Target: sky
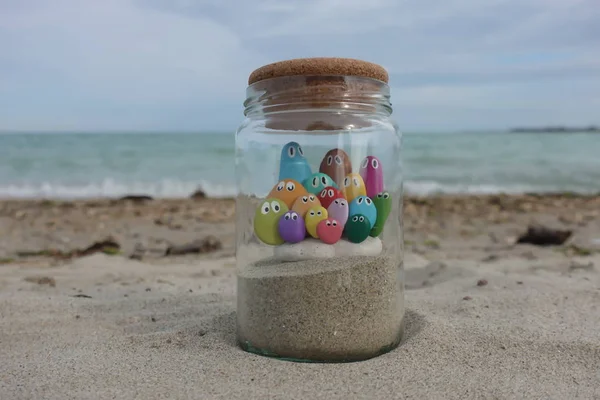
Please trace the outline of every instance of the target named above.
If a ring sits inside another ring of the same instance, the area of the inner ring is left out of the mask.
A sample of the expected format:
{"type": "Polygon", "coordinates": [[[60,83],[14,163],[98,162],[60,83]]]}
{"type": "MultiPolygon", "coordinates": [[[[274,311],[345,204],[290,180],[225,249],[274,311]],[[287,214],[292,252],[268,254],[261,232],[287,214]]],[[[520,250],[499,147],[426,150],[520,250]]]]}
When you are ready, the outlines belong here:
{"type": "Polygon", "coordinates": [[[241,0],[0,0],[0,130],[39,131],[233,131],[241,122],[248,74],[262,65],[290,58],[328,56],[359,58],[381,64],[389,71],[394,117],[403,131],[497,130],[518,126],[557,124],[574,125],[600,124],[600,3],[596,0],[301,0],[295,1],[241,0]]]}

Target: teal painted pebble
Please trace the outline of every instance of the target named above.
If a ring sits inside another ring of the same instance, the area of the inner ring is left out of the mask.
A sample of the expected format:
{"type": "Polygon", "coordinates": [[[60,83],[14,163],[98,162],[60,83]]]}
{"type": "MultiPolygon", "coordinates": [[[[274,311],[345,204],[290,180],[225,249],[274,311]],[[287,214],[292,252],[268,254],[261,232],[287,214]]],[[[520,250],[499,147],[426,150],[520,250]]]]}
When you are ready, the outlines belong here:
{"type": "Polygon", "coordinates": [[[366,196],[358,196],[349,203],[349,218],[355,215],[363,215],[369,220],[371,224],[370,229],[372,229],[375,224],[377,217],[377,209],[370,198],[366,196]]]}
{"type": "Polygon", "coordinates": [[[254,222],[254,231],[257,237],[263,242],[270,245],[279,245],[284,243],[284,239],[280,235],[278,229],[278,223],[282,215],[288,211],[287,205],[281,200],[274,198],[268,198],[260,204],[255,213],[254,222]]]}
{"type": "Polygon", "coordinates": [[[309,193],[317,195],[326,187],[331,186],[338,189],[337,184],[333,181],[331,177],[323,173],[313,173],[310,177],[303,181],[303,185],[309,193]]]}

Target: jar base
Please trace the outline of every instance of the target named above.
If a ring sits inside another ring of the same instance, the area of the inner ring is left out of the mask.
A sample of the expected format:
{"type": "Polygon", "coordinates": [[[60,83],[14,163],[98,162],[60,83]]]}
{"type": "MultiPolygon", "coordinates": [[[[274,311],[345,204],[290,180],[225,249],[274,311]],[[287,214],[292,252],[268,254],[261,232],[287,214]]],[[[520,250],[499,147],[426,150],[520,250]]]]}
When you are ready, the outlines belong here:
{"type": "Polygon", "coordinates": [[[336,355],[330,354],[324,357],[306,358],[291,357],[283,354],[278,354],[270,350],[253,346],[249,341],[238,340],[238,344],[242,350],[254,354],[271,358],[275,358],[284,361],[303,363],[344,363],[357,362],[369,360],[390,352],[397,348],[402,342],[404,335],[404,320],[401,325],[400,331],[396,339],[388,345],[382,347],[378,352],[369,354],[343,355],[336,355]]]}

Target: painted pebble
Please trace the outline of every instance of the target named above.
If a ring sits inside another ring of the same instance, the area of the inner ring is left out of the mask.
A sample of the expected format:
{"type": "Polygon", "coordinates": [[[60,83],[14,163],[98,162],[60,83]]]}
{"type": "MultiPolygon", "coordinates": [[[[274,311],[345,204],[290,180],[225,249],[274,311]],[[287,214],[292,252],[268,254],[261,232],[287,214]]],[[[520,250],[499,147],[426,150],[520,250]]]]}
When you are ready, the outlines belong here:
{"type": "Polygon", "coordinates": [[[278,245],[285,242],[278,232],[278,221],[283,214],[288,211],[287,205],[281,200],[274,198],[269,198],[263,201],[255,213],[254,222],[254,231],[258,238],[263,242],[270,245],[278,245]]]}
{"type": "Polygon", "coordinates": [[[278,224],[278,231],[281,237],[285,242],[292,243],[297,243],[301,241],[305,238],[306,234],[305,222],[299,215],[296,211],[288,211],[280,217],[278,224]]]}
{"type": "Polygon", "coordinates": [[[375,197],[379,193],[383,191],[383,169],[380,161],[377,157],[373,156],[367,156],[361,164],[360,173],[362,177],[366,187],[366,194],[370,197],[375,197]]]}
{"type": "Polygon", "coordinates": [[[294,202],[292,206],[292,210],[296,212],[304,219],[309,209],[315,207],[320,207],[321,205],[319,200],[316,196],[312,194],[308,194],[297,198],[295,202],[294,202]]]}
{"type": "Polygon", "coordinates": [[[317,196],[321,204],[324,208],[328,208],[331,203],[336,199],[341,198],[345,198],[342,192],[336,188],[332,186],[328,186],[323,189],[317,196]]]}
{"type": "Polygon", "coordinates": [[[349,212],[349,206],[347,200],[342,198],[338,198],[331,203],[327,209],[328,213],[328,216],[336,220],[343,226],[346,224],[348,218],[349,212]]]}
{"type": "Polygon", "coordinates": [[[342,235],[343,231],[343,226],[339,222],[332,218],[327,218],[327,219],[320,221],[317,226],[317,233],[320,240],[327,244],[334,244],[339,241],[342,235]]]}
{"type": "Polygon", "coordinates": [[[284,146],[281,153],[279,175],[279,180],[292,179],[298,182],[302,182],[311,176],[312,172],[307,160],[305,159],[303,151],[300,145],[295,142],[290,142],[284,146]]]}
{"type": "Polygon", "coordinates": [[[285,179],[280,181],[277,185],[275,185],[267,197],[272,198],[276,198],[282,200],[290,208],[292,207],[296,199],[303,196],[309,194],[306,190],[298,181],[291,179],[285,179]]]}
{"type": "Polygon", "coordinates": [[[305,220],[306,229],[310,236],[317,239],[319,238],[317,231],[317,227],[319,222],[328,218],[328,214],[326,209],[320,206],[318,207],[314,207],[309,210],[306,215],[305,220]]]}
{"type": "Polygon", "coordinates": [[[370,236],[375,237],[379,236],[382,232],[386,221],[391,211],[392,205],[392,200],[388,192],[381,192],[376,195],[372,200],[377,210],[377,216],[375,224],[370,233],[370,236]]]}
{"type": "Polygon", "coordinates": [[[337,188],[337,184],[327,175],[322,173],[314,173],[307,179],[302,183],[308,192],[316,195],[322,191],[325,187],[332,186],[337,188]]]}
{"type": "Polygon", "coordinates": [[[360,243],[369,237],[370,227],[371,223],[364,215],[358,214],[351,217],[346,224],[344,232],[348,240],[353,243],[360,243]]]}
{"type": "Polygon", "coordinates": [[[343,150],[336,148],[328,151],[321,162],[319,172],[326,174],[331,177],[338,187],[342,187],[345,177],[352,172],[352,167],[350,159],[347,153],[343,150]]]}
{"type": "Polygon", "coordinates": [[[377,218],[377,209],[370,198],[366,196],[359,196],[349,203],[349,217],[351,218],[355,215],[363,215],[368,219],[371,224],[370,229],[372,229],[374,225],[377,218]]]}
{"type": "Polygon", "coordinates": [[[343,190],[345,198],[350,202],[355,198],[359,196],[365,196],[367,193],[365,184],[360,174],[356,173],[351,174],[347,175],[344,181],[344,185],[343,190]]]}

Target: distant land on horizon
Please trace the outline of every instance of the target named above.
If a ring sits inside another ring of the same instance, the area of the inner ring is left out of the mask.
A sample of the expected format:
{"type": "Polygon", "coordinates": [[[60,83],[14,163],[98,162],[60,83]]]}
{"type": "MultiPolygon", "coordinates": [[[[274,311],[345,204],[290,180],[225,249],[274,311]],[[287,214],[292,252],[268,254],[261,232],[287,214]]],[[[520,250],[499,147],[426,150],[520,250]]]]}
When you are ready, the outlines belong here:
{"type": "Polygon", "coordinates": [[[600,128],[593,125],[585,127],[573,127],[557,126],[535,127],[519,127],[510,129],[510,132],[517,133],[570,133],[593,132],[600,132],[600,128]]]}

